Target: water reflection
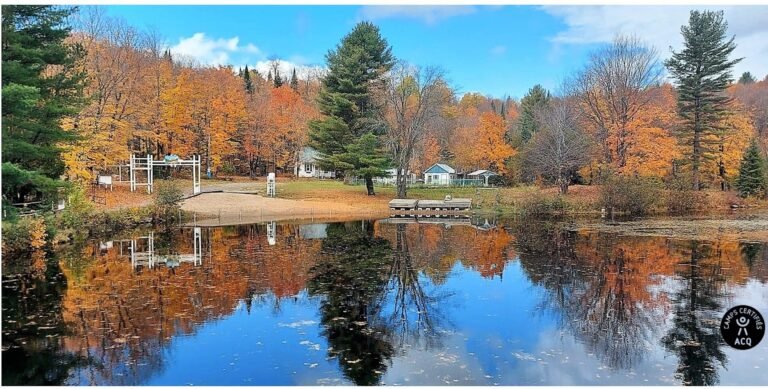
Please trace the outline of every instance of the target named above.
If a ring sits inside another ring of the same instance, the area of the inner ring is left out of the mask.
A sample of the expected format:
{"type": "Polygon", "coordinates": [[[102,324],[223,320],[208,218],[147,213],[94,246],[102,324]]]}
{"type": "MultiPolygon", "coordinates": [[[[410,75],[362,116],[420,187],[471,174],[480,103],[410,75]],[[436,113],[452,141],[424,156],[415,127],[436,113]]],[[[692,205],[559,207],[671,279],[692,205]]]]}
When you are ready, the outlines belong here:
{"type": "Polygon", "coordinates": [[[731,362],[740,356],[721,343],[717,329],[720,314],[736,301],[767,311],[768,251],[764,243],[732,241],[696,241],[575,231],[563,223],[484,219],[395,219],[318,224],[271,223],[216,228],[146,231],[118,239],[89,242],[58,252],[36,277],[3,273],[3,383],[114,384],[322,384],[327,383],[380,384],[599,384],[612,383],[709,385],[718,383],[767,384],[753,373],[755,366],[767,365],[768,351],[755,348],[747,364],[731,362]]]}
{"type": "Polygon", "coordinates": [[[328,340],[328,355],[337,359],[346,377],[359,386],[377,384],[395,350],[389,340],[389,328],[380,321],[372,319],[376,311],[377,300],[387,289],[387,269],[392,252],[389,242],[382,238],[373,236],[373,223],[362,222],[362,228],[354,223],[333,225],[327,230],[328,238],[323,240],[321,257],[312,269],[307,288],[310,294],[324,296],[320,306],[322,333],[328,340]]]}
{"type": "Polygon", "coordinates": [[[152,269],[161,265],[171,269],[178,267],[182,263],[191,263],[195,266],[201,265],[203,256],[202,247],[202,234],[200,226],[192,228],[192,253],[169,253],[159,254],[157,251],[155,235],[155,231],[150,231],[144,236],[137,236],[130,239],[116,240],[112,240],[104,242],[99,242],[99,250],[103,254],[112,249],[117,250],[118,256],[130,258],[131,265],[135,270],[139,271],[144,268],[152,269]]]}
{"type": "MultiPolygon", "coordinates": [[[[713,385],[719,382],[718,367],[725,367],[727,358],[721,347],[727,347],[720,336],[719,326],[723,308],[721,302],[726,292],[726,279],[723,269],[724,264],[720,255],[714,252],[717,248],[694,241],[685,243],[681,251],[688,258],[677,264],[676,274],[681,280],[678,290],[672,294],[673,314],[673,325],[662,339],[663,346],[678,357],[678,366],[676,373],[684,385],[713,385]]],[[[747,265],[749,259],[745,257],[747,265]]]]}

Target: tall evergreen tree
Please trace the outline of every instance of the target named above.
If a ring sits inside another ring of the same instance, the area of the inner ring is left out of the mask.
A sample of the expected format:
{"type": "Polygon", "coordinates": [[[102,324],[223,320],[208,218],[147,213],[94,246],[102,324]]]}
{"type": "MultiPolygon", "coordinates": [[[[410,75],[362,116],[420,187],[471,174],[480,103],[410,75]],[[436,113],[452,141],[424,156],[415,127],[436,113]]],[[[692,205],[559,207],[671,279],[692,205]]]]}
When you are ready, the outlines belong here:
{"type": "Polygon", "coordinates": [[[535,112],[548,104],[551,98],[549,91],[537,84],[527,92],[527,93],[523,98],[520,105],[521,109],[519,120],[519,125],[521,137],[524,143],[528,142],[537,130],[537,125],[535,117],[535,112]]]}
{"type": "Polygon", "coordinates": [[[244,70],[243,77],[244,85],[245,89],[248,94],[252,94],[254,88],[250,73],[248,66],[249,65],[246,65],[244,70]]]}
{"type": "Polygon", "coordinates": [[[62,129],[60,122],[63,117],[75,114],[83,102],[83,82],[86,75],[77,70],[76,63],[85,54],[81,45],[69,45],[64,43],[71,29],[65,24],[66,19],[77,10],[71,7],[32,5],[2,5],[2,169],[4,197],[10,199],[21,197],[33,191],[52,192],[61,184],[56,179],[65,172],[60,156],[62,144],[75,139],[75,132],[62,129]]]}
{"type": "Polygon", "coordinates": [[[753,196],[760,196],[765,194],[768,187],[768,183],[766,177],[766,169],[765,162],[762,157],[756,140],[753,139],[750,145],[745,152],[742,159],[736,184],[740,196],[744,197],[753,196]]]}
{"type": "Polygon", "coordinates": [[[755,82],[756,82],[756,80],[753,75],[749,72],[744,72],[741,76],[738,82],[738,83],[743,84],[751,84],[755,82]]]}
{"type": "Polygon", "coordinates": [[[293,68],[291,77],[290,82],[290,86],[294,91],[298,91],[298,86],[299,88],[298,81],[296,70],[297,69],[293,68]]]}
{"type": "Polygon", "coordinates": [[[372,88],[393,65],[394,61],[389,44],[381,37],[378,27],[368,22],[361,22],[347,35],[335,49],[328,52],[326,59],[329,72],[323,80],[318,102],[319,108],[325,118],[310,122],[310,144],[321,153],[320,165],[324,169],[360,174],[365,179],[368,195],[374,195],[372,177],[385,175],[384,165],[380,163],[383,152],[377,148],[360,147],[356,149],[349,149],[368,133],[375,137],[383,133],[383,127],[377,119],[378,113],[372,97],[372,88]],[[361,152],[372,153],[362,158],[353,157],[361,152]]]}
{"type": "Polygon", "coordinates": [[[273,79],[273,84],[275,88],[277,88],[281,87],[284,83],[283,79],[281,78],[280,73],[278,68],[275,68],[275,71],[273,79]]]}
{"type": "Polygon", "coordinates": [[[688,25],[681,28],[684,41],[684,49],[674,53],[665,63],[671,74],[677,80],[678,104],[678,111],[684,123],[683,137],[690,147],[689,151],[694,190],[702,189],[699,172],[703,159],[710,155],[716,145],[707,143],[707,135],[716,134],[722,130],[719,125],[722,118],[727,112],[728,97],[725,93],[725,89],[732,81],[731,68],[742,59],[729,59],[729,56],[736,47],[733,37],[726,41],[727,23],[724,19],[722,11],[691,11],[688,25]]]}

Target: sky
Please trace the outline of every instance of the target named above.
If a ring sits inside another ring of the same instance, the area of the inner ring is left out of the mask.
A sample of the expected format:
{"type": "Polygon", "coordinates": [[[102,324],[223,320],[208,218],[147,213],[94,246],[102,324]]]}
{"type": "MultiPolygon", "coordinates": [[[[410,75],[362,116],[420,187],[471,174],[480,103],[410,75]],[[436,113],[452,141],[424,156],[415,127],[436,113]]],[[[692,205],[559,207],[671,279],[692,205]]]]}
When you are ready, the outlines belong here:
{"type": "Polygon", "coordinates": [[[283,71],[287,73],[296,66],[300,75],[324,67],[325,56],[359,21],[368,20],[378,25],[384,38],[389,42],[396,57],[415,65],[442,67],[452,85],[459,93],[476,92],[491,96],[520,98],[536,83],[556,92],[563,80],[585,65],[591,52],[610,41],[619,33],[636,35],[655,48],[662,60],[671,56],[670,46],[679,51],[683,42],[679,28],[686,23],[691,9],[723,9],[729,24],[729,35],[735,35],[737,46],[734,57],[745,57],[733,70],[736,77],[746,70],[761,79],[768,74],[768,6],[600,6],[362,6],[168,5],[109,5],[104,7],[108,15],[120,18],[136,28],[154,30],[162,36],[174,55],[192,58],[203,65],[231,65],[237,68],[247,65],[265,73],[270,59],[280,58],[283,71]]]}

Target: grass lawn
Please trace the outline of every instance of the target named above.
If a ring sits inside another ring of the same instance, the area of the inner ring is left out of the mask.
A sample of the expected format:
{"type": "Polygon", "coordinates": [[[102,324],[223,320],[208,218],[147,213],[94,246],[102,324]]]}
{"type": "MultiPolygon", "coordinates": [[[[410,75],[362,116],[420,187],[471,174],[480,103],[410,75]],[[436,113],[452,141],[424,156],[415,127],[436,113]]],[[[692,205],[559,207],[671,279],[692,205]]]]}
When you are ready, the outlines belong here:
{"type": "MultiPolygon", "coordinates": [[[[557,198],[556,188],[541,189],[535,186],[519,186],[518,187],[490,188],[458,187],[417,187],[409,188],[407,197],[414,199],[442,199],[449,195],[455,198],[471,198],[474,206],[485,209],[509,210],[518,208],[523,204],[533,199],[557,198]]],[[[292,179],[278,179],[277,191],[280,198],[297,199],[331,200],[335,201],[376,204],[383,204],[396,197],[396,189],[391,186],[375,186],[376,196],[367,196],[364,185],[348,185],[336,180],[292,179]]],[[[573,186],[566,199],[575,211],[596,211],[597,188],[585,186],[573,186]]]]}

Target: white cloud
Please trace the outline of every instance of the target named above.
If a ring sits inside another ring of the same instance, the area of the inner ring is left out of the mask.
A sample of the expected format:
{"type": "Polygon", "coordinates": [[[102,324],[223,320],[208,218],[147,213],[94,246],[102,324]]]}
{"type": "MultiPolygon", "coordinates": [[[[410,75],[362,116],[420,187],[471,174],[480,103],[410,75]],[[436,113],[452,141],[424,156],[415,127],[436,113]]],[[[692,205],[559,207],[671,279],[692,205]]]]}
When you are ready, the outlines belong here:
{"type": "MultiPolygon", "coordinates": [[[[283,79],[290,78],[293,69],[296,69],[298,79],[305,79],[309,77],[317,77],[324,74],[326,70],[324,67],[315,65],[310,65],[284,60],[276,60],[279,64],[278,68],[281,76],[283,79]]],[[[272,68],[272,60],[262,60],[257,62],[254,68],[256,70],[262,75],[266,76],[272,68]]]]}
{"type": "MultiPolygon", "coordinates": [[[[213,39],[200,31],[189,37],[180,39],[178,43],[170,48],[174,57],[183,60],[192,60],[194,64],[205,66],[222,66],[231,65],[234,70],[243,68],[247,65],[265,76],[271,68],[271,60],[267,60],[267,55],[253,43],[241,44],[239,37],[213,39]]],[[[321,66],[308,64],[307,60],[299,55],[295,55],[286,60],[278,60],[280,73],[284,77],[290,77],[294,67],[300,80],[309,77],[317,77],[325,73],[325,68],[321,66]]]]}
{"type": "Polygon", "coordinates": [[[477,11],[477,7],[471,6],[418,6],[404,5],[390,6],[375,5],[371,6],[363,6],[360,11],[359,18],[366,20],[377,20],[393,18],[413,19],[432,25],[440,21],[456,16],[471,14],[477,11]]]}
{"type": "Polygon", "coordinates": [[[213,39],[208,37],[203,32],[199,32],[188,38],[181,38],[178,43],[170,48],[173,55],[194,60],[202,65],[207,65],[214,66],[231,64],[233,55],[242,57],[242,53],[256,55],[261,53],[260,49],[251,42],[241,47],[239,37],[213,39]]]}
{"type": "MultiPolygon", "coordinates": [[[[691,7],[685,6],[544,6],[543,9],[550,14],[561,19],[567,27],[552,39],[556,50],[558,45],[578,45],[610,42],[616,34],[634,34],[657,48],[661,58],[667,58],[671,55],[669,46],[679,51],[682,47],[681,25],[687,24],[691,7]]],[[[706,6],[695,9],[704,9],[723,10],[729,25],[729,35],[735,35],[736,49],[732,56],[746,58],[733,69],[735,77],[747,70],[761,78],[768,72],[768,7],[748,6],[734,6],[712,7],[706,6]]]]}

